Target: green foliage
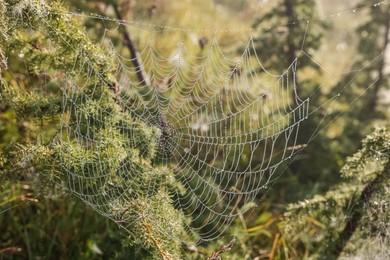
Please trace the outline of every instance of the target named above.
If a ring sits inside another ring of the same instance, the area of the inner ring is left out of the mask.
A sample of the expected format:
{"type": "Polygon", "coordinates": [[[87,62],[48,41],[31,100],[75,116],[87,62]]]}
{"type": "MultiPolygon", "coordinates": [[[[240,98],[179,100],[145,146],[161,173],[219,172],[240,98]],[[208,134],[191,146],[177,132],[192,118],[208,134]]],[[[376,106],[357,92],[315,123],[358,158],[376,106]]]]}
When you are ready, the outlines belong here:
{"type": "Polygon", "coordinates": [[[352,157],[348,158],[347,162],[341,171],[345,181],[335,186],[324,195],[316,195],[314,198],[290,205],[286,214],[285,227],[285,235],[296,258],[300,258],[307,255],[317,258],[327,258],[342,255],[358,254],[359,244],[363,245],[378,236],[383,236],[387,240],[387,229],[380,228],[387,223],[390,215],[385,202],[388,198],[388,191],[390,163],[390,132],[385,129],[379,129],[364,140],[362,149],[352,157]]]}
{"type": "MultiPolygon", "coordinates": [[[[136,120],[120,108],[115,99],[117,83],[113,71],[113,63],[109,53],[105,53],[89,40],[85,34],[73,20],[64,14],[60,3],[54,2],[48,5],[40,1],[7,1],[6,16],[14,18],[8,29],[8,37],[4,47],[10,55],[9,67],[11,71],[4,71],[1,91],[2,105],[6,111],[12,111],[15,120],[33,125],[23,133],[7,153],[1,153],[1,177],[13,182],[18,179],[30,182],[34,190],[45,190],[54,183],[68,187],[70,178],[74,180],[75,186],[69,187],[73,192],[80,191],[84,194],[95,195],[94,200],[104,203],[107,207],[91,204],[98,210],[116,220],[126,220],[130,225],[121,224],[128,232],[128,240],[133,248],[140,248],[139,253],[148,256],[154,255],[167,259],[178,258],[180,254],[180,246],[179,239],[168,240],[167,237],[183,237],[183,219],[180,213],[174,208],[168,190],[170,186],[178,187],[170,171],[157,165],[152,166],[156,148],[159,131],[136,120]],[[60,121],[61,117],[67,125],[77,124],[81,133],[98,140],[95,150],[71,133],[62,132],[60,121]],[[81,86],[74,102],[63,103],[62,94],[70,80],[76,82],[81,86]],[[95,169],[106,173],[107,178],[97,180],[93,174],[95,169]],[[103,191],[107,188],[111,190],[109,196],[103,191]],[[89,178],[77,178],[86,174],[90,174],[89,178]],[[21,79],[17,84],[14,75],[21,79]],[[130,134],[120,129],[130,129],[130,134]],[[28,64],[27,70],[20,64],[28,64]],[[60,138],[70,142],[59,142],[60,138]],[[98,117],[104,110],[104,117],[98,117]],[[145,187],[145,182],[151,185],[145,187]],[[77,114],[83,115],[78,119],[77,114]]],[[[9,240],[12,236],[9,230],[3,232],[11,236],[3,238],[10,243],[23,243],[30,257],[34,255],[29,242],[25,240],[9,240]]],[[[15,218],[14,226],[21,220],[15,218]]],[[[87,203],[93,203],[85,197],[87,203]]]]}
{"type": "MultiPolygon", "coordinates": [[[[202,29],[212,21],[205,16],[198,24],[185,17],[190,14],[223,11],[223,25],[215,23],[219,27],[239,27],[243,21],[233,18],[232,10],[223,9],[222,0],[213,10],[209,1],[197,1],[196,6],[185,0],[172,6],[169,1],[144,1],[126,11],[130,1],[80,1],[52,2],[48,5],[39,0],[0,0],[0,235],[0,257],[57,258],[180,259],[203,259],[209,256],[219,256],[222,248],[230,248],[220,256],[227,259],[240,259],[253,257],[284,258],[319,258],[357,255],[367,259],[377,255],[387,256],[385,250],[389,243],[389,215],[388,211],[389,189],[389,132],[383,128],[365,139],[361,150],[348,160],[342,170],[344,180],[322,195],[310,196],[340,180],[336,175],[346,156],[360,146],[360,138],[372,127],[373,119],[385,117],[385,110],[377,101],[379,88],[388,87],[388,76],[384,70],[384,56],[376,57],[388,46],[385,42],[389,15],[388,4],[370,8],[368,20],[356,29],[360,39],[354,69],[367,65],[368,70],[346,76],[331,92],[331,98],[346,86],[331,115],[337,115],[375,81],[364,96],[353,104],[357,109],[342,114],[334,123],[342,130],[340,135],[334,134],[332,127],[322,133],[303,151],[284,176],[278,179],[273,189],[259,205],[238,203],[235,209],[239,216],[223,238],[202,247],[181,246],[180,241],[188,236],[182,227],[187,220],[172,206],[171,190],[184,190],[169,169],[160,165],[156,158],[158,141],[162,134],[157,128],[137,120],[136,113],[126,112],[118,101],[119,85],[115,77],[114,57],[109,51],[103,50],[94,43],[100,41],[105,29],[115,25],[107,23],[104,27],[93,19],[80,18],[86,24],[80,25],[64,13],[63,4],[106,16],[113,15],[112,6],[118,6],[125,19],[135,18],[161,24],[174,24],[181,21],[183,26],[202,29]],[[87,207],[68,193],[72,182],[72,192],[84,192],[78,197],[95,208],[87,207]],[[99,215],[96,211],[116,220],[124,231],[120,232],[116,224],[99,215]],[[79,139],[77,133],[99,141],[92,146],[86,139],[79,139]],[[290,205],[283,218],[285,203],[312,197],[290,205]],[[63,94],[73,94],[70,102],[63,102],[63,94]],[[79,133],[63,131],[77,125],[79,133]],[[230,244],[234,235],[238,239],[235,245],[230,244]],[[101,172],[106,173],[105,178],[97,180],[101,172]],[[92,194],[96,202],[87,199],[92,194]],[[70,89],[70,85],[84,86],[70,89]],[[87,173],[89,178],[79,178],[87,173]]],[[[305,98],[318,88],[322,78],[318,65],[309,58],[320,48],[322,35],[328,27],[321,23],[293,22],[302,19],[311,19],[317,16],[315,1],[285,0],[254,22],[254,29],[265,26],[254,38],[264,66],[272,72],[281,73],[299,56],[296,78],[299,97],[305,98]]],[[[327,113],[322,107],[323,99],[311,98],[311,106],[323,112],[312,114],[301,129],[299,144],[304,145],[327,113]]],[[[155,47],[162,53],[170,53],[185,36],[181,33],[169,35],[163,31],[156,33],[159,40],[155,47]]],[[[236,32],[220,32],[221,47],[229,46],[233,53],[242,34],[236,32]]],[[[199,198],[209,197],[210,202],[224,208],[217,191],[203,192],[206,187],[199,187],[199,198]]],[[[112,37],[119,53],[129,56],[119,32],[112,37]]],[[[189,185],[198,186],[198,178],[212,179],[206,173],[190,174],[194,177],[189,185]]],[[[204,32],[194,32],[190,37],[211,39],[212,35],[204,32]]],[[[231,1],[234,10],[243,8],[249,1],[231,1]]],[[[190,47],[192,52],[204,53],[196,41],[190,47]]],[[[201,224],[209,218],[207,211],[195,220],[201,224]]],[[[122,97],[132,103],[135,90],[122,97]]],[[[246,114],[241,122],[235,122],[240,127],[248,121],[246,114]]],[[[204,226],[205,232],[218,223],[204,226]]],[[[235,163],[235,155],[226,162],[235,163]]],[[[137,41],[142,45],[142,36],[137,41]]]]}
{"type": "Polygon", "coordinates": [[[2,185],[5,192],[1,192],[1,209],[5,209],[0,215],[0,230],[1,258],[6,259],[27,258],[31,259],[44,258],[68,259],[72,258],[83,259],[98,259],[116,256],[119,260],[136,254],[137,249],[121,245],[121,239],[127,238],[125,232],[120,232],[113,222],[99,215],[93,210],[80,201],[76,200],[66,192],[57,189],[36,187],[25,181],[17,184],[2,185]]]}

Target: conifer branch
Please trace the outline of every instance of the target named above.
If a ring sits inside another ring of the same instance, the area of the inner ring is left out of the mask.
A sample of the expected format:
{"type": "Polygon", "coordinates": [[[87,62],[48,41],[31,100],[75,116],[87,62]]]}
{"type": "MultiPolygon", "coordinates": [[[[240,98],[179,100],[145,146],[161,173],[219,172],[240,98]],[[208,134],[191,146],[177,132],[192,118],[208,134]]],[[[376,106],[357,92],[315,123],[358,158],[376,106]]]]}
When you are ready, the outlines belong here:
{"type": "Polygon", "coordinates": [[[375,179],[371,182],[367,184],[361,193],[358,200],[356,204],[357,205],[352,215],[346,224],[343,230],[336,241],[336,245],[333,250],[333,255],[338,257],[343,251],[346,245],[358,227],[363,216],[365,212],[364,207],[366,203],[370,200],[375,191],[379,190],[378,188],[384,180],[389,177],[390,169],[390,159],[386,165],[382,173],[377,175],[375,179]]]}
{"type": "Polygon", "coordinates": [[[151,227],[147,221],[145,217],[144,213],[141,209],[141,218],[142,224],[146,230],[147,231],[146,233],[149,239],[150,239],[157,250],[159,254],[163,260],[173,260],[172,255],[165,251],[160,244],[153,234],[152,228],[151,227]]]}

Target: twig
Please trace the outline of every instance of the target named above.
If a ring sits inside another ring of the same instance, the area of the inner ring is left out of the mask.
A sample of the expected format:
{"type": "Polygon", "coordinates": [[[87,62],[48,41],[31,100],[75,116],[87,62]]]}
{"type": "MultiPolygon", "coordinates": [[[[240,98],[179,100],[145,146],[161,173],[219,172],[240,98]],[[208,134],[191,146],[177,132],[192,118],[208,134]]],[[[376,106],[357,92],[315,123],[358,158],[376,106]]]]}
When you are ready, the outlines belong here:
{"type": "Polygon", "coordinates": [[[161,246],[160,244],[154,236],[153,233],[152,229],[149,224],[146,220],[145,215],[144,217],[144,213],[141,209],[141,220],[142,224],[146,230],[147,231],[147,235],[150,239],[157,250],[159,254],[163,260],[173,260],[172,255],[165,251],[164,250],[161,246]]]}
{"type": "MultiPolygon", "coordinates": [[[[150,88],[150,82],[149,78],[146,73],[141,59],[140,56],[130,35],[125,26],[122,30],[124,39],[124,42],[126,46],[130,52],[132,60],[132,62],[136,69],[136,75],[140,83],[150,88]]],[[[118,4],[112,3],[113,8],[118,20],[123,21],[122,16],[117,5],[118,4]]]]}
{"type": "Polygon", "coordinates": [[[236,238],[234,237],[228,244],[224,245],[216,252],[211,255],[207,260],[220,260],[222,259],[220,255],[231,250],[232,249],[236,242],[236,238]]]}
{"type": "Polygon", "coordinates": [[[22,253],[22,248],[13,246],[12,247],[8,247],[6,248],[0,249],[0,255],[11,254],[18,254],[22,253]]]}
{"type": "Polygon", "coordinates": [[[279,241],[280,235],[278,232],[275,236],[273,244],[272,249],[269,255],[269,259],[272,260],[274,259],[275,253],[277,246],[277,245],[279,241]]]}

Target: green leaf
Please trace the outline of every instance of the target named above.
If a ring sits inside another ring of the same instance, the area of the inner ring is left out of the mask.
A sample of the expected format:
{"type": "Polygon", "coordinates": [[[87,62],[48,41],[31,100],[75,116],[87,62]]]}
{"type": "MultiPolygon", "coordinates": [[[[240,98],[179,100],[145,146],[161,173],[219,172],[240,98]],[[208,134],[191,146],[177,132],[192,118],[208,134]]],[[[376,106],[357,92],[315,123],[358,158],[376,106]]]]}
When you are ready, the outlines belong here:
{"type": "Polygon", "coordinates": [[[272,213],[268,212],[264,212],[256,219],[255,224],[263,224],[267,222],[273,215],[272,213]]]}

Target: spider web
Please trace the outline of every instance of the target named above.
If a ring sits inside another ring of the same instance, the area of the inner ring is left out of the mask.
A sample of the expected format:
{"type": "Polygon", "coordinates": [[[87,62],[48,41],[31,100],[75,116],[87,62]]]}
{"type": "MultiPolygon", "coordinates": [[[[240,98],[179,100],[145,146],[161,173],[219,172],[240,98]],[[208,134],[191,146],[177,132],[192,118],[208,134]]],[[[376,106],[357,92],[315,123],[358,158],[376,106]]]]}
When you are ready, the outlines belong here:
{"type": "MultiPolygon", "coordinates": [[[[101,44],[116,67],[115,74],[119,85],[116,90],[115,101],[129,117],[126,122],[120,122],[121,137],[128,142],[128,147],[144,152],[145,142],[135,137],[138,127],[153,126],[158,133],[156,161],[172,170],[176,179],[185,187],[185,193],[174,191],[174,205],[193,221],[187,227],[189,232],[195,231],[201,242],[218,238],[242,212],[242,206],[260,200],[303,146],[297,142],[301,126],[310,115],[310,99],[298,96],[299,91],[295,78],[300,59],[306,58],[313,59],[304,49],[309,22],[305,34],[300,36],[302,40],[302,50],[289,67],[277,74],[270,73],[260,60],[252,34],[248,38],[241,56],[234,56],[231,52],[223,50],[219,43],[219,31],[211,31],[211,41],[200,55],[190,51],[192,42],[187,37],[191,30],[162,26],[141,24],[97,16],[91,16],[105,28],[101,44]],[[140,51],[136,58],[118,51],[113,42],[123,28],[140,39],[140,51]],[[183,39],[176,51],[167,54],[157,48],[161,31],[174,35],[181,34],[183,39]],[[142,60],[142,64],[133,65],[142,60]]],[[[98,105],[99,109],[93,112],[93,118],[103,126],[119,123],[112,120],[117,112],[106,108],[107,99],[94,97],[94,93],[100,93],[105,86],[104,79],[95,73],[81,85],[73,79],[75,75],[70,75],[64,90],[64,117],[62,121],[64,131],[62,143],[77,143],[85,147],[97,161],[110,133],[94,134],[89,104],[98,105]],[[85,87],[91,91],[84,92],[85,87]]],[[[124,228],[138,219],[124,219],[111,210],[121,201],[132,199],[132,187],[123,187],[124,192],[118,193],[115,188],[105,184],[110,174],[107,169],[112,166],[96,162],[91,166],[87,158],[80,158],[80,171],[76,172],[65,160],[61,165],[68,178],[68,185],[71,191],[101,214],[112,219],[124,228]]],[[[116,174],[122,178],[138,175],[137,169],[123,162],[126,156],[118,143],[118,153],[114,153],[118,160],[116,174]]],[[[80,52],[77,61],[79,68],[89,67],[94,69],[80,52]]],[[[138,182],[146,190],[154,190],[155,182],[138,182]]],[[[92,17],[78,13],[67,13],[84,19],[92,17]]],[[[313,129],[313,135],[307,139],[309,143],[318,133],[320,129],[313,129]]],[[[339,94],[323,104],[327,105],[339,96],[339,94]]],[[[170,238],[169,231],[159,230],[170,238]]]]}

